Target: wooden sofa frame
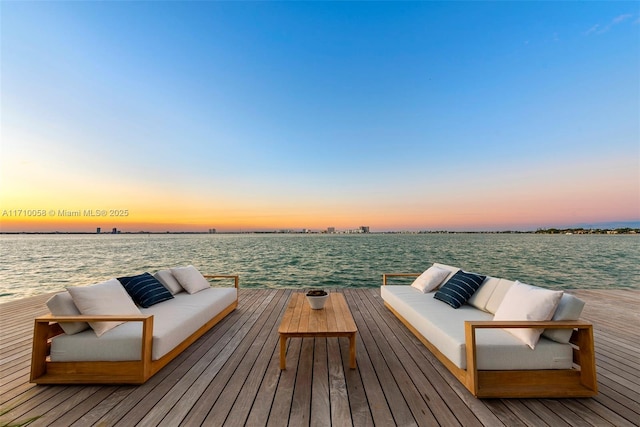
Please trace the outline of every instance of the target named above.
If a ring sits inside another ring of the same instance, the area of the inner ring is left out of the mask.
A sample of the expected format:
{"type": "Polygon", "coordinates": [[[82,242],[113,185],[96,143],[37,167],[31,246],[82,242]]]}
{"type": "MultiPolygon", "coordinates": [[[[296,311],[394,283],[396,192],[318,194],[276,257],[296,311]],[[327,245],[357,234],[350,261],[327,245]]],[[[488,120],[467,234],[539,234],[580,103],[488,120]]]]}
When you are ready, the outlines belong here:
{"type": "MultiPolygon", "coordinates": [[[[385,301],[385,305],[425,346],[476,398],[551,398],[590,397],[597,394],[597,383],[593,331],[592,324],[583,320],[571,321],[465,321],[466,369],[461,369],[447,358],[438,348],[431,343],[411,324],[385,301]],[[484,328],[537,328],[566,329],[570,328],[574,330],[570,342],[573,347],[573,368],[561,370],[477,370],[476,330],[484,328]]],[[[383,285],[387,285],[387,277],[417,277],[421,273],[383,273],[383,285]]]]}
{"type": "MultiPolygon", "coordinates": [[[[189,346],[236,308],[238,303],[237,299],[164,356],[157,360],[152,360],[153,315],[99,315],[59,316],[47,315],[36,318],[34,328],[30,382],[40,384],[142,384],[155,374],[181,353],[189,346]],[[142,322],[142,334],[141,359],[136,361],[96,361],[74,362],[52,362],[49,357],[52,338],[64,332],[58,323],[80,321],[86,322],[103,321],[131,321],[142,322]]],[[[203,275],[208,279],[234,279],[235,288],[239,289],[239,275],[203,275]]]]}

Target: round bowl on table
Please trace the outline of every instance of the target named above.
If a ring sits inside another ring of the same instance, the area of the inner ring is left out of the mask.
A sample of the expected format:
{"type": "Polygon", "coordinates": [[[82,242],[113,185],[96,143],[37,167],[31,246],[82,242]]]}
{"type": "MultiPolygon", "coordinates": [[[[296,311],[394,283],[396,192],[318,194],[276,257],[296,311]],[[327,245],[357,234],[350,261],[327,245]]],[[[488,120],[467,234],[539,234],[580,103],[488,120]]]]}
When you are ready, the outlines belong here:
{"type": "Polygon", "coordinates": [[[314,295],[313,293],[309,292],[306,296],[308,302],[311,308],[315,310],[323,309],[327,300],[329,296],[326,292],[322,292],[324,293],[323,295],[319,294],[314,295]]]}

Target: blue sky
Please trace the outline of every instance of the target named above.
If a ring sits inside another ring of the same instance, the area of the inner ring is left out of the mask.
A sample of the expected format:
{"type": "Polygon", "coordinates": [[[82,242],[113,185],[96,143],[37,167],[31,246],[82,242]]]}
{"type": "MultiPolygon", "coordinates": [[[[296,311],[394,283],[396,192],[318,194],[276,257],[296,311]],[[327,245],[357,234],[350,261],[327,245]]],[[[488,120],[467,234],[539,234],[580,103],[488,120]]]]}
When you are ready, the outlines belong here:
{"type": "MultiPolygon", "coordinates": [[[[356,227],[367,223],[373,229],[527,229],[583,223],[640,220],[640,11],[639,2],[1,2],[2,207],[58,209],[127,208],[131,213],[123,227],[200,229],[356,227]]],[[[3,229],[52,227],[46,224],[2,220],[3,229]]]]}

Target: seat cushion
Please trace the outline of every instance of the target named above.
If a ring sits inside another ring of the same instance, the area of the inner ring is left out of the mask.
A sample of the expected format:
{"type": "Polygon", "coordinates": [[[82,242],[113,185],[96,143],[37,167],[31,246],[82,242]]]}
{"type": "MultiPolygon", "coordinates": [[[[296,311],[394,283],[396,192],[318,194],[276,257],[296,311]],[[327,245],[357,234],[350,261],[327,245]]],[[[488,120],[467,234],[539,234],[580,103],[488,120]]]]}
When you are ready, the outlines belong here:
{"type": "MultiPolygon", "coordinates": [[[[385,302],[397,312],[446,357],[459,368],[466,369],[466,352],[464,320],[492,320],[492,315],[468,305],[455,309],[433,298],[432,294],[424,294],[409,286],[396,286],[388,285],[381,287],[381,295],[385,302]]],[[[477,354],[477,365],[480,370],[553,369],[570,369],[572,365],[572,347],[568,345],[541,338],[534,351],[512,335],[501,329],[481,329],[476,332],[477,354]]]]}
{"type": "MultiPolygon", "coordinates": [[[[202,326],[237,300],[237,288],[209,288],[193,295],[183,292],[178,294],[172,299],[141,310],[143,314],[154,314],[152,360],[158,360],[195,332],[202,326]]],[[[141,359],[141,341],[142,327],[141,322],[127,322],[97,337],[91,330],[72,335],[63,334],[52,338],[51,361],[128,361],[141,359]]]]}

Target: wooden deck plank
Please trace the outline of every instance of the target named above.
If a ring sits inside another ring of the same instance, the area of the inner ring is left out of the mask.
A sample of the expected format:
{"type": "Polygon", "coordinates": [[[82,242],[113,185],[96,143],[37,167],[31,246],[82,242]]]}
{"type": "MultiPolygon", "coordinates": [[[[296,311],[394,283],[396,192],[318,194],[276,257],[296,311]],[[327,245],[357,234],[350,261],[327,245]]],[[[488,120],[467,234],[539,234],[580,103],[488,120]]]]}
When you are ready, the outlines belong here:
{"type": "MultiPolygon", "coordinates": [[[[399,357],[397,351],[402,351],[404,350],[398,341],[394,341],[395,335],[389,331],[384,322],[371,311],[367,307],[367,298],[361,298],[353,299],[354,303],[360,307],[360,311],[363,316],[363,320],[368,324],[376,327],[371,327],[369,331],[375,340],[388,367],[396,381],[399,389],[408,405],[412,413],[414,420],[417,425],[434,425],[438,423],[431,410],[423,398],[421,393],[418,389],[421,385],[425,385],[426,381],[424,381],[420,384],[415,384],[406,369],[418,369],[414,366],[407,367],[404,363],[410,363],[408,357],[399,357]],[[392,351],[396,344],[395,351],[392,351]]],[[[446,405],[442,405],[439,409],[445,409],[448,414],[443,416],[447,417],[448,425],[460,425],[455,417],[446,415],[452,415],[446,405]]],[[[417,379],[418,375],[414,375],[414,379],[417,379]]]]}
{"type": "MultiPolygon", "coordinates": [[[[352,418],[352,413],[358,412],[357,405],[360,404],[359,409],[364,409],[365,405],[363,403],[364,394],[360,383],[360,388],[349,388],[347,384],[348,380],[346,374],[356,371],[347,368],[349,361],[349,353],[348,340],[344,338],[337,339],[327,339],[327,353],[328,385],[330,400],[330,421],[329,425],[338,425],[351,426],[355,424],[352,418]],[[341,348],[340,344],[341,340],[346,345],[345,349],[341,348]],[[350,389],[354,393],[350,395],[350,389]],[[350,402],[354,405],[350,407],[350,402]]],[[[359,419],[357,425],[362,425],[363,420],[359,419]]],[[[353,414],[357,417],[362,418],[362,414],[353,414]]],[[[370,416],[367,405],[366,414],[370,416]]]]}
{"type": "Polygon", "coordinates": [[[359,328],[360,342],[365,345],[376,375],[383,386],[383,392],[388,405],[396,424],[401,425],[417,425],[408,403],[405,399],[399,386],[395,379],[393,374],[386,361],[382,351],[376,344],[375,338],[371,331],[373,329],[375,334],[375,326],[365,312],[361,309],[358,313],[360,317],[360,322],[356,321],[359,328]]]}
{"type": "MultiPolygon", "coordinates": [[[[638,417],[630,413],[625,409],[621,411],[627,414],[627,417],[620,416],[616,409],[617,405],[605,406],[599,401],[593,399],[589,400],[581,400],[577,402],[590,410],[594,413],[599,415],[601,419],[618,427],[630,427],[638,425],[638,417]],[[636,422],[631,422],[628,420],[633,420],[635,418],[636,422]]],[[[638,407],[638,401],[636,401],[634,406],[638,407]]],[[[582,411],[581,407],[576,409],[582,411]]]]}
{"type": "MultiPolygon", "coordinates": [[[[205,342],[206,351],[178,381],[175,385],[162,395],[148,395],[143,400],[144,404],[137,405],[136,410],[128,412],[126,416],[119,420],[116,425],[129,426],[134,425],[139,422],[150,425],[155,425],[159,423],[166,417],[169,410],[178,413],[179,423],[182,419],[181,415],[187,413],[200,396],[210,382],[224,366],[227,359],[232,356],[237,348],[242,342],[241,338],[245,336],[253,325],[252,319],[258,317],[266,306],[267,300],[260,298],[255,298],[250,306],[252,312],[250,316],[244,319],[240,316],[235,328],[230,333],[226,333],[212,345],[205,342]]],[[[221,332],[222,328],[218,328],[221,332]]]]}
{"type": "MultiPolygon", "coordinates": [[[[313,359],[312,374],[311,406],[310,419],[310,425],[313,427],[326,427],[331,425],[331,401],[329,391],[329,359],[327,343],[327,338],[316,338],[315,342],[313,359]]],[[[329,341],[334,341],[334,339],[329,339],[329,341]]]]}
{"type": "MultiPolygon", "coordinates": [[[[279,369],[279,338],[273,347],[271,352],[268,366],[248,415],[246,417],[246,425],[266,425],[272,412],[272,408],[275,406],[273,403],[275,399],[283,372],[279,369]]],[[[300,346],[300,340],[296,340],[293,346],[289,342],[289,351],[295,353],[295,346],[300,346]]],[[[297,364],[287,369],[287,376],[290,376],[289,371],[297,368],[297,364]]],[[[269,359],[269,352],[265,351],[264,355],[269,359]]],[[[288,420],[288,411],[285,418],[288,420]]],[[[273,414],[275,419],[278,414],[273,414]]],[[[285,416],[281,412],[280,416],[285,416]]]]}
{"type": "Polygon", "coordinates": [[[106,397],[100,401],[87,401],[94,406],[75,422],[72,424],[68,424],[72,427],[83,427],[91,425],[99,425],[98,420],[99,420],[114,407],[128,397],[134,390],[135,386],[123,386],[113,389],[109,388],[106,393],[106,397]]]}
{"type": "MultiPolygon", "coordinates": [[[[288,296],[284,291],[278,291],[278,299],[274,301],[270,316],[265,323],[266,328],[266,338],[262,346],[258,348],[259,343],[254,342],[253,349],[253,353],[250,358],[255,360],[249,372],[241,375],[238,382],[243,381],[242,387],[238,389],[238,393],[225,419],[210,416],[218,412],[214,407],[205,422],[210,422],[210,425],[222,425],[223,420],[226,426],[242,426],[246,425],[247,418],[253,406],[256,402],[256,396],[262,383],[269,373],[270,358],[264,356],[273,353],[279,343],[277,329],[278,325],[277,321],[282,315],[288,296]]],[[[225,396],[234,394],[231,390],[225,389],[225,396]]],[[[236,387],[240,384],[236,384],[232,387],[236,387]]]]}
{"type": "Polygon", "coordinates": [[[388,316],[388,311],[382,304],[381,297],[376,293],[365,294],[369,299],[368,311],[376,311],[380,317],[379,326],[385,326],[383,335],[392,341],[392,346],[399,357],[412,366],[411,375],[420,390],[429,400],[429,406],[441,423],[446,424],[450,422],[466,425],[473,425],[482,424],[480,420],[484,420],[484,424],[499,425],[499,420],[484,406],[480,400],[473,398],[448,370],[444,369],[440,363],[411,332],[407,330],[395,316],[388,316]],[[450,420],[450,413],[455,413],[457,420],[450,420]],[[425,357],[430,362],[425,364],[425,357]]]}
{"type": "Polygon", "coordinates": [[[11,409],[0,421],[20,421],[33,416],[41,416],[32,426],[141,425],[192,425],[194,421],[209,425],[410,425],[424,425],[605,426],[635,426],[640,418],[640,337],[639,290],[575,290],[570,292],[587,302],[582,317],[594,323],[599,394],[591,399],[475,399],[453,378],[412,334],[383,306],[378,289],[343,289],[358,330],[357,369],[349,369],[348,338],[290,339],[288,345],[288,370],[279,371],[278,327],[292,290],[240,290],[239,308],[200,339],[145,384],[138,386],[49,386],[28,384],[33,318],[48,312],[44,304],[51,295],[41,295],[0,305],[0,407],[11,409]]]}
{"type": "Polygon", "coordinates": [[[537,399],[531,399],[524,402],[525,405],[533,412],[547,425],[555,427],[562,427],[570,425],[564,418],[562,413],[558,413],[559,408],[553,409],[551,404],[558,403],[553,401],[544,401],[537,399]]]}
{"type": "MultiPolygon", "coordinates": [[[[247,394],[246,398],[251,397],[252,403],[240,400],[242,406],[235,405],[228,419],[239,421],[235,425],[266,425],[269,417],[281,374],[279,367],[279,337],[277,333],[278,324],[277,320],[272,327],[272,334],[261,353],[259,369],[256,373],[255,381],[249,382],[254,386],[249,389],[251,394],[247,394]],[[247,412],[242,411],[243,407],[247,409],[247,412]],[[257,386],[257,390],[253,389],[257,386]]],[[[286,293],[280,300],[280,311],[284,310],[290,294],[286,293]]],[[[246,395],[243,390],[243,397],[246,395]]],[[[230,425],[234,425],[233,421],[230,425]]]]}
{"type": "MultiPolygon", "coordinates": [[[[61,416],[72,410],[79,404],[88,398],[93,394],[98,391],[98,387],[94,386],[69,386],[55,392],[55,394],[45,399],[37,398],[29,400],[33,405],[29,410],[21,414],[18,419],[27,419],[32,417],[41,416],[43,421],[46,415],[46,420],[45,425],[49,425],[61,416]]],[[[26,405],[27,408],[32,405],[26,405]]]]}
{"type": "MultiPolygon", "coordinates": [[[[198,404],[210,409],[206,418],[202,421],[202,425],[222,425],[230,419],[230,413],[234,407],[238,406],[245,409],[240,411],[240,417],[247,415],[259,384],[253,377],[260,378],[264,376],[267,365],[266,361],[260,363],[260,357],[265,347],[269,353],[277,341],[277,333],[276,326],[286,299],[279,293],[277,303],[270,306],[257,321],[254,327],[259,330],[257,335],[254,339],[250,333],[245,340],[249,347],[239,349],[227,363],[226,370],[221,371],[215,385],[211,384],[203,396],[198,400],[198,404]],[[211,401],[207,401],[207,396],[215,396],[219,394],[215,404],[211,405],[211,401]],[[244,405],[240,406],[244,399],[244,405]]],[[[187,418],[188,422],[191,423],[192,418],[187,418]]],[[[192,412],[196,409],[195,405],[192,412]]]]}
{"type": "MultiPolygon", "coordinates": [[[[348,402],[351,421],[352,425],[356,427],[364,426],[368,427],[374,425],[371,409],[365,391],[361,373],[361,365],[363,358],[362,351],[363,347],[360,343],[356,342],[357,361],[355,370],[351,369],[343,369],[349,359],[349,342],[345,339],[341,339],[337,341],[329,340],[329,347],[336,347],[335,354],[340,354],[343,361],[342,366],[338,366],[339,360],[334,363],[330,360],[330,368],[341,369],[343,374],[346,388],[346,393],[349,398],[348,402]]],[[[344,289],[345,300],[349,300],[349,289],[344,289]]],[[[353,313],[358,311],[357,306],[350,306],[353,318],[353,313]]],[[[336,419],[337,415],[334,410],[331,416],[336,419]]],[[[359,334],[357,334],[355,339],[360,340],[359,334]]],[[[339,422],[334,418],[334,424],[339,422]]],[[[330,354],[334,354],[333,350],[330,354]]]]}
{"type": "MultiPolygon", "coordinates": [[[[220,418],[220,423],[211,425],[221,425],[229,411],[232,404],[243,382],[242,376],[250,369],[254,359],[255,350],[251,352],[252,345],[261,346],[266,334],[263,330],[267,319],[273,315],[270,303],[272,298],[268,297],[263,299],[257,307],[253,309],[253,314],[248,320],[242,333],[243,338],[234,349],[223,357],[224,363],[217,371],[208,384],[199,378],[200,385],[191,386],[174,407],[165,416],[160,425],[172,426],[181,423],[192,425],[207,424],[203,421],[214,411],[220,418]],[[238,376],[237,381],[229,381],[236,372],[238,376]],[[227,397],[226,388],[229,388],[227,397]]],[[[146,417],[145,421],[154,421],[146,417]]],[[[278,296],[272,293],[272,297],[278,296]]]]}
{"type": "MultiPolygon", "coordinates": [[[[191,346],[182,354],[171,362],[162,370],[143,385],[135,387],[131,393],[95,422],[107,425],[114,425],[131,411],[140,414],[146,414],[146,408],[151,407],[170,392],[174,386],[180,382],[204,356],[210,349],[206,344],[208,340],[223,341],[229,335],[235,334],[242,325],[242,318],[235,311],[224,319],[213,329],[191,346]]],[[[249,296],[242,304],[249,305],[256,299],[249,296]]]]}
{"type": "MultiPolygon", "coordinates": [[[[365,396],[368,403],[372,421],[376,425],[394,425],[394,420],[393,415],[387,401],[381,380],[377,375],[371,358],[368,350],[360,337],[359,341],[361,344],[357,356],[357,369],[359,378],[362,383],[365,396]]],[[[348,381],[348,387],[354,387],[354,379],[348,381]]],[[[347,356],[347,351],[343,349],[343,361],[347,356]]],[[[365,414],[363,414],[365,425],[369,423],[365,414]]],[[[347,379],[351,376],[355,376],[355,371],[350,370],[354,375],[347,374],[347,379]]],[[[353,417],[352,421],[357,421],[353,417]]],[[[355,387],[359,386],[356,382],[355,387]]],[[[353,313],[355,317],[358,314],[353,313]]]]}
{"type": "MultiPolygon", "coordinates": [[[[299,358],[302,341],[301,339],[290,339],[288,342],[287,356],[291,358],[287,370],[280,372],[274,397],[272,401],[272,405],[266,421],[266,425],[271,426],[276,426],[283,425],[285,419],[288,422],[291,409],[299,358]]],[[[259,419],[255,425],[264,425],[259,419]]]]}
{"type": "Polygon", "coordinates": [[[289,424],[295,426],[304,426],[309,425],[310,421],[311,404],[313,373],[313,358],[315,338],[303,338],[295,381],[295,385],[289,415],[289,424]]]}
{"type": "MultiPolygon", "coordinates": [[[[344,379],[340,376],[340,381],[344,380],[344,384],[339,385],[347,389],[338,391],[340,397],[345,393],[348,397],[348,401],[340,399],[335,401],[341,404],[337,410],[332,409],[332,425],[339,425],[342,423],[356,427],[371,427],[375,425],[373,419],[372,412],[365,391],[360,372],[360,365],[356,370],[348,369],[342,369],[342,373],[337,375],[344,374],[344,379]],[[344,411],[344,416],[339,415],[344,411]],[[348,424],[350,419],[351,424],[348,424]]],[[[349,344],[347,339],[341,339],[336,341],[331,339],[328,343],[328,347],[336,347],[330,350],[332,354],[335,352],[341,356],[342,360],[342,367],[348,366],[349,360],[349,344]]],[[[330,370],[337,369],[339,365],[339,360],[335,360],[335,365],[330,365],[330,370]]],[[[388,417],[392,418],[390,412],[388,417]]],[[[375,405],[379,402],[372,402],[375,405]]]]}
{"type": "Polygon", "coordinates": [[[94,409],[96,405],[109,397],[118,387],[116,386],[112,386],[110,387],[97,387],[97,391],[88,396],[79,397],[79,400],[69,407],[69,409],[63,412],[56,420],[49,423],[49,427],[63,427],[70,426],[77,422],[82,422],[83,425],[89,425],[84,418],[87,413],[94,409]]]}

